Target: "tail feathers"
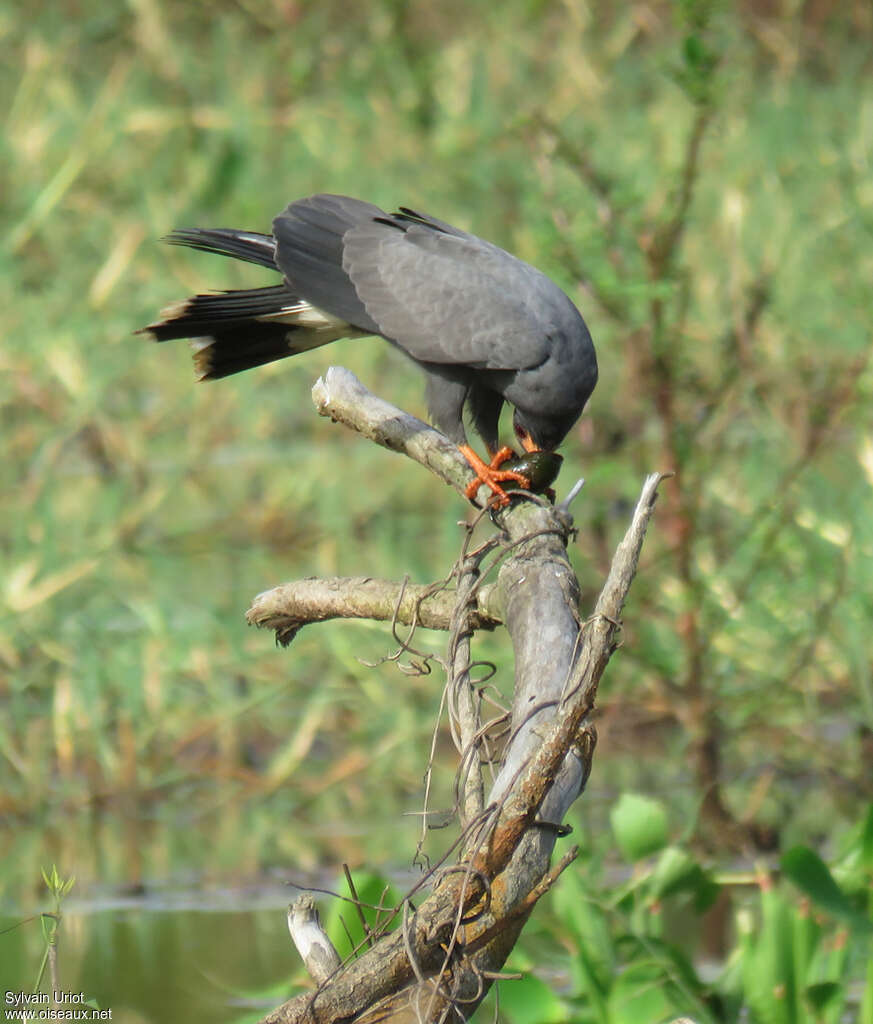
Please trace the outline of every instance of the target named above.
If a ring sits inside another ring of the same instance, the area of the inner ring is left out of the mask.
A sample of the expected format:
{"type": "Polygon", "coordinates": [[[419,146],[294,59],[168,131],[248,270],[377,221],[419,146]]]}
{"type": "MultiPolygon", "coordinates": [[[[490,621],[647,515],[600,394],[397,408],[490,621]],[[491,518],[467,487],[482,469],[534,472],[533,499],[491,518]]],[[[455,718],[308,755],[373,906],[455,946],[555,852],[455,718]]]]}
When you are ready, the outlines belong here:
{"type": "Polygon", "coordinates": [[[274,318],[284,312],[291,316],[300,303],[284,285],[279,286],[203,294],[172,304],[161,311],[160,320],[142,329],[139,333],[150,333],[157,342],[210,335],[215,331],[226,331],[232,327],[237,330],[247,323],[268,317],[274,318]]]}
{"type": "Polygon", "coordinates": [[[315,345],[305,345],[302,349],[291,346],[296,329],[274,324],[256,324],[244,331],[242,335],[233,330],[192,341],[195,374],[198,381],[219,379],[293,355],[315,345]]]}
{"type": "Polygon", "coordinates": [[[161,319],[136,333],[149,333],[158,342],[185,338],[193,340],[195,370],[199,380],[217,379],[318,347],[353,333],[347,324],[328,318],[292,294],[285,285],[271,287],[197,295],[162,310],[161,319]]]}
{"type": "Polygon", "coordinates": [[[167,243],[230,257],[256,264],[274,270],[278,269],[275,260],[275,241],[271,235],[232,229],[193,229],[176,229],[164,238],[167,243]]]}

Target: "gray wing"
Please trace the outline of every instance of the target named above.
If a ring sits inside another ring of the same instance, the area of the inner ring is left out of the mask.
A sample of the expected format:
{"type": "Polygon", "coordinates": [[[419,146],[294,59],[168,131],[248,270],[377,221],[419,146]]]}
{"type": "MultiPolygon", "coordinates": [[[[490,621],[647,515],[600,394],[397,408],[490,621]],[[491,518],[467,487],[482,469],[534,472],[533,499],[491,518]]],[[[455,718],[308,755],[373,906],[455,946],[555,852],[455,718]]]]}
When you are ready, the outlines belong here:
{"type": "Polygon", "coordinates": [[[430,227],[425,223],[396,223],[372,220],[351,228],[343,237],[343,266],[368,314],[384,334],[422,363],[463,364],[476,368],[515,370],[543,363],[551,351],[553,337],[564,332],[576,311],[566,296],[544,275],[497,247],[445,225],[430,227]]]}
{"type": "Polygon", "coordinates": [[[368,314],[343,266],[343,238],[356,225],[373,222],[373,217],[387,217],[386,213],[373,204],[341,195],[319,194],[293,202],[273,220],[273,230],[276,246],[276,263],[290,285],[312,305],[365,331],[375,334],[382,333],[381,328],[368,314]]]}

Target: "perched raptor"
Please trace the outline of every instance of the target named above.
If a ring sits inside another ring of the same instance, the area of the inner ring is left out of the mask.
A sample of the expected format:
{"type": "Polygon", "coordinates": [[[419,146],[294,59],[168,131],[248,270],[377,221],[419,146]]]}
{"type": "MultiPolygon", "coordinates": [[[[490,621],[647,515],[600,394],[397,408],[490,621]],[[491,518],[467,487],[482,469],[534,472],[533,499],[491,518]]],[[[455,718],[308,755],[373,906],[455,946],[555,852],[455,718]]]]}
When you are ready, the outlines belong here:
{"type": "Polygon", "coordinates": [[[166,308],[158,321],[143,329],[158,341],[195,338],[195,364],[200,380],[217,379],[343,338],[379,335],[407,354],[426,374],[428,403],[432,420],[460,449],[478,476],[466,492],[473,498],[481,482],[490,486],[499,505],[509,500],[500,484],[510,479],[527,486],[527,480],[500,466],[514,453],[498,444],[498,420],[504,401],[514,406],[514,431],[527,452],[554,451],[580,416],[598,378],[595,351],[584,319],[564,292],[537,270],[494,245],[443,222],[403,207],[392,215],[369,203],[341,195],[320,194],[293,202],[273,220],[272,235],[225,229],[182,229],[170,233],[168,242],[259,264],[283,275],[281,285],[198,295],[166,308]],[[486,464],[468,445],[463,422],[465,406],[491,458],[486,464]]]}

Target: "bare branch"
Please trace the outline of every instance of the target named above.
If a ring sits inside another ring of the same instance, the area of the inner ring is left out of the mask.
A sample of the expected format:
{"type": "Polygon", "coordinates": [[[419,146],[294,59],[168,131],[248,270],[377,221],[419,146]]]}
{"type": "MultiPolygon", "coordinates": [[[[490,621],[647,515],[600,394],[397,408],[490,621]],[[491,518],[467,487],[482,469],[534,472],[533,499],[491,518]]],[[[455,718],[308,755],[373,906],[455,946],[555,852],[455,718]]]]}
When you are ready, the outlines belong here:
{"type": "Polygon", "coordinates": [[[467,954],[473,954],[485,947],[510,925],[527,919],[536,904],[555,884],[560,876],[579,855],[579,846],[573,846],[561,859],[527,894],[512,910],[509,914],[478,934],[475,939],[466,943],[467,954]]]}
{"type": "MultiPolygon", "coordinates": [[[[564,814],[582,790],[590,772],[596,736],[588,720],[603,670],[617,645],[621,611],[634,575],[661,475],[648,477],[630,526],[613,559],[610,572],[591,617],[580,624],[577,581],[565,551],[573,526],[567,510],[532,496],[522,496],[493,516],[502,532],[472,555],[464,546],[456,593],[448,595],[443,582],[424,589],[372,580],[301,581],[259,596],[249,613],[249,621],[272,628],[287,642],[302,624],[342,614],[451,627],[454,639],[448,664],[459,686],[451,697],[462,754],[471,756],[470,781],[463,789],[463,830],[456,844],[462,860],[433,874],[431,894],[413,911],[411,893],[393,913],[403,924],[331,975],[316,991],[292,999],[265,1018],[264,1024],[332,1024],[339,1021],[443,1021],[451,1012],[459,1019],[469,1018],[498,974],[532,908],[570,860],[567,856],[550,873],[549,862],[564,814]],[[509,736],[500,770],[486,802],[482,798],[479,744],[483,737],[475,697],[470,691],[467,636],[483,613],[483,577],[500,566],[486,606],[500,609],[487,623],[503,620],[513,642],[515,678],[509,736]],[[495,553],[487,567],[482,560],[485,551],[495,553]]],[[[348,371],[332,367],[312,390],[318,409],[392,450],[403,451],[461,492],[472,474],[461,454],[438,432],[369,393],[348,371]]]]}
{"type": "MultiPolygon", "coordinates": [[[[407,626],[415,622],[428,629],[446,630],[450,628],[456,601],[456,591],[430,585],[411,584],[368,577],[334,577],[305,579],[284,584],[257,595],[245,616],[250,625],[275,630],[277,642],[286,647],[304,625],[338,618],[394,621],[407,626]]],[[[478,591],[469,613],[471,629],[492,629],[501,622],[495,586],[485,586],[478,591]]]]}
{"type": "Polygon", "coordinates": [[[441,875],[431,894],[399,930],[385,936],[357,960],[348,964],[317,992],[292,999],[264,1019],[271,1024],[348,1020],[362,1014],[361,1020],[415,1019],[404,1015],[413,1006],[427,1007],[426,1020],[437,1020],[446,1006],[455,1005],[466,1019],[479,1002],[510,951],[548,871],[548,863],[557,832],[549,823],[560,821],[587,778],[594,746],[593,732],[586,723],[603,669],[615,647],[621,612],[635,569],[661,475],[648,477],[627,534],[618,549],[594,613],[579,633],[575,617],[575,577],[564,573],[563,532],[554,510],[532,502],[518,502],[502,517],[514,548],[501,569],[498,587],[510,586],[514,600],[508,600],[506,620],[516,652],[516,698],[513,709],[514,730],[506,765],[495,783],[483,821],[498,824],[473,845],[478,851],[468,865],[441,875]],[[528,664],[541,644],[554,640],[543,617],[518,619],[530,600],[546,597],[548,611],[559,593],[574,625],[567,645],[566,636],[543,662],[528,664]],[[453,950],[451,987],[444,991],[439,980],[446,965],[447,949],[453,950]],[[465,944],[481,938],[482,949],[466,958],[457,939],[462,926],[465,944]],[[547,699],[535,698],[538,683],[546,686],[547,699]],[[487,912],[480,909],[487,892],[487,912]]]}
{"type": "MultiPolygon", "coordinates": [[[[528,737],[536,734],[519,732],[505,759],[504,767],[496,782],[492,796],[503,793],[512,781],[510,793],[501,810],[499,824],[475,864],[490,878],[502,871],[524,832],[529,828],[554,782],[567,756],[577,756],[586,749],[587,741],[584,736],[585,718],[593,708],[600,677],[615,647],[622,608],[635,573],[644,537],[663,475],[654,473],[647,478],[630,526],[615,554],[607,580],[597,601],[594,612],[579,635],[559,707],[550,706],[545,713],[554,722],[545,734],[539,722],[537,747],[530,757],[528,737]]],[[[576,794],[547,816],[548,821],[560,821],[576,794]]]]}
{"type": "Polygon", "coordinates": [[[322,928],[314,899],[309,893],[302,893],[288,909],[288,926],[291,937],[311,978],[318,984],[323,983],[341,967],[341,959],[327,935],[322,928]]]}
{"type": "Polygon", "coordinates": [[[462,760],[461,770],[462,774],[461,825],[465,826],[482,814],[484,804],[484,790],[479,736],[481,723],[480,704],[470,678],[470,640],[472,632],[469,610],[471,606],[475,607],[475,588],[478,577],[478,568],[474,559],[468,558],[462,562],[459,569],[455,612],[453,617],[449,659],[450,675],[448,682],[448,706],[450,722],[462,760]]]}
{"type": "Polygon", "coordinates": [[[389,450],[402,453],[418,462],[463,495],[466,487],[474,478],[471,468],[459,449],[441,433],[422,421],[375,396],[346,368],[333,366],[313,385],[312,396],[319,414],[340,422],[389,450]]]}

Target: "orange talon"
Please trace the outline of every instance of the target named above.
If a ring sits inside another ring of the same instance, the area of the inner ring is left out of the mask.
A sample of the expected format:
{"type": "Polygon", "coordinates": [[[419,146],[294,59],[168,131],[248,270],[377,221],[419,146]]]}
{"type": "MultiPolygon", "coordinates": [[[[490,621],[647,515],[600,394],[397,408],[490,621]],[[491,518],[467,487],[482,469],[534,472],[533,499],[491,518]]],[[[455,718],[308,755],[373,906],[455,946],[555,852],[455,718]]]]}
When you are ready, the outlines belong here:
{"type": "Polygon", "coordinates": [[[484,462],[470,446],[465,444],[458,447],[476,474],[476,478],[467,486],[465,493],[468,499],[473,500],[480,486],[488,486],[493,492],[493,504],[499,508],[509,504],[510,498],[504,489],[499,486],[499,482],[514,481],[525,489],[530,489],[530,480],[522,474],[511,470],[500,470],[500,465],[515,454],[511,448],[505,446],[493,454],[490,464],[484,462]]]}

